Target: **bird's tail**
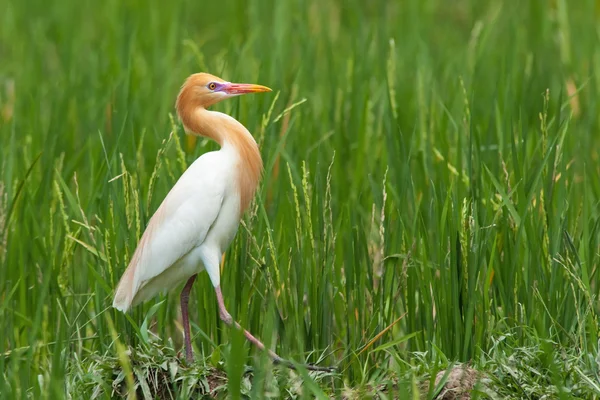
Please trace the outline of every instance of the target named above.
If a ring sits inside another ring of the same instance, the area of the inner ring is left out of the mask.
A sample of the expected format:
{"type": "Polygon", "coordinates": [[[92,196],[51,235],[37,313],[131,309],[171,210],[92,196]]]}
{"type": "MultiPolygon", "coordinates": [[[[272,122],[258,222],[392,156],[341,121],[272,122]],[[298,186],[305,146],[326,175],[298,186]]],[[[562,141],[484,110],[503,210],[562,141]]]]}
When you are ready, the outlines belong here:
{"type": "Polygon", "coordinates": [[[127,268],[120,281],[117,287],[113,301],[112,306],[117,309],[123,312],[127,312],[131,306],[133,295],[132,291],[134,274],[134,268],[127,268]]]}

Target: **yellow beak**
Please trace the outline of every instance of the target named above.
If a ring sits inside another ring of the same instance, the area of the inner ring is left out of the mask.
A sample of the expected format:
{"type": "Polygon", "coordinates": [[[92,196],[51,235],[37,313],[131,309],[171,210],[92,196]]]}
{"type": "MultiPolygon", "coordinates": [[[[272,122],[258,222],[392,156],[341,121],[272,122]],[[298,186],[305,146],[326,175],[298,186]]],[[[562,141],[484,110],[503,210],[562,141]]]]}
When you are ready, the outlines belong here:
{"type": "Polygon", "coordinates": [[[252,93],[265,92],[269,92],[273,90],[265,86],[255,84],[233,83],[225,83],[223,89],[221,90],[228,94],[235,95],[252,93]]]}

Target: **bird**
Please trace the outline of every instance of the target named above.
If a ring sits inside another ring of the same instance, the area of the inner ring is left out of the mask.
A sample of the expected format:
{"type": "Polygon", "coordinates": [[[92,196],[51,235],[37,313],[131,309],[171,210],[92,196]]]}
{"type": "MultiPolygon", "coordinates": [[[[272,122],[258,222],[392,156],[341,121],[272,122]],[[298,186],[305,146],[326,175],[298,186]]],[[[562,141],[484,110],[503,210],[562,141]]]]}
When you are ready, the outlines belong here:
{"type": "MultiPolygon", "coordinates": [[[[226,324],[242,330],[246,338],[261,350],[265,350],[264,344],[233,320],[224,303],[220,282],[220,263],[223,255],[236,235],[240,221],[256,193],[263,171],[263,164],[258,144],[245,126],[229,115],[208,109],[220,101],[244,94],[270,92],[270,88],[256,84],[232,83],[205,72],[190,74],[181,87],[175,105],[176,111],[186,133],[205,137],[219,143],[220,149],[202,154],[184,172],[166,196],[149,221],[132,257],[116,288],[113,303],[114,308],[123,312],[154,297],[159,293],[171,290],[186,282],[179,296],[184,333],[185,356],[188,364],[194,361],[192,348],[188,306],[191,289],[199,273],[206,271],[214,288],[221,320],[226,324]]],[[[270,356],[275,363],[283,363],[293,368],[293,364],[268,349],[270,356]]],[[[320,370],[327,367],[307,365],[311,369],[320,370]]]]}

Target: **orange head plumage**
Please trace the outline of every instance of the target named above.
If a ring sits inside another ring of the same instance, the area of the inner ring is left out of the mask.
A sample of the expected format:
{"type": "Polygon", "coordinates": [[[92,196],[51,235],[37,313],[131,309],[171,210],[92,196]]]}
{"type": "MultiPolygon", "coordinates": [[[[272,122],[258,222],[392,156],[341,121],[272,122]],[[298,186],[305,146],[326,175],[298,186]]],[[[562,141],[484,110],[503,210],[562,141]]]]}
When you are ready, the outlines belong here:
{"type": "Polygon", "coordinates": [[[249,93],[268,92],[272,89],[261,85],[249,84],[231,83],[213,75],[206,73],[197,73],[188,77],[182,86],[178,96],[176,105],[177,111],[180,116],[185,109],[190,106],[207,108],[225,99],[236,96],[249,93]]]}

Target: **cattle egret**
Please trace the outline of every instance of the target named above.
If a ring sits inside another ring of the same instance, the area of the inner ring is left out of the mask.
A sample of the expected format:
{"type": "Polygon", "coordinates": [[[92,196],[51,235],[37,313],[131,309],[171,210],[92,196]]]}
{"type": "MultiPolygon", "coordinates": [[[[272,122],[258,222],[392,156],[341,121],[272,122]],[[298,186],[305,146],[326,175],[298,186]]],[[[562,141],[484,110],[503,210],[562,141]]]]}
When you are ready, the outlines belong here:
{"type": "MultiPolygon", "coordinates": [[[[235,119],[221,112],[211,111],[206,108],[225,99],[248,93],[268,92],[272,90],[262,85],[232,83],[206,73],[198,73],[190,76],[183,85],[177,98],[176,108],[186,132],[212,139],[220,145],[220,150],[203,154],[184,172],[152,217],[116,290],[113,307],[124,312],[136,305],[150,299],[162,291],[169,290],[187,281],[180,295],[181,310],[184,330],[185,354],[188,362],[193,362],[188,307],[189,294],[198,273],[206,270],[214,287],[221,320],[228,325],[242,329],[232,318],[225,306],[220,285],[220,260],[236,234],[241,217],[253,198],[262,172],[263,164],[257,143],[247,129],[235,119]]],[[[266,347],[248,331],[243,330],[245,337],[262,351],[266,347]]],[[[275,362],[292,365],[270,350],[269,354],[275,362]]],[[[309,369],[323,370],[327,369],[308,365],[309,369]]]]}

